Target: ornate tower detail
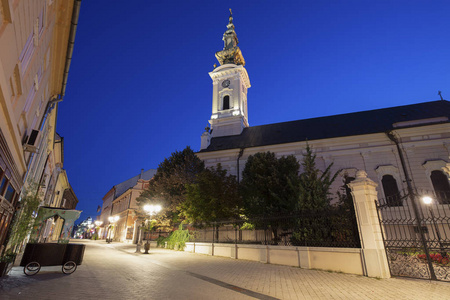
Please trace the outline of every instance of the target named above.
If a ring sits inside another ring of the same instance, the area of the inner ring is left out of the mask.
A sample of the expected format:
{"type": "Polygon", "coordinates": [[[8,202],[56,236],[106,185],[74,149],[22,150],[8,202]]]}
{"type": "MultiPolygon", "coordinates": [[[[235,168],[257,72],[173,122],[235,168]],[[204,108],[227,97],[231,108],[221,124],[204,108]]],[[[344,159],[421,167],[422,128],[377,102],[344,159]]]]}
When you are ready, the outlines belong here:
{"type": "MultiPolygon", "coordinates": [[[[216,137],[241,134],[243,129],[249,126],[248,122],[247,101],[247,90],[251,86],[247,72],[244,67],[245,61],[238,46],[238,40],[233,22],[233,18],[230,10],[229,24],[223,36],[224,46],[223,50],[216,53],[215,55],[221,66],[216,67],[209,75],[213,81],[213,90],[212,113],[210,121],[211,127],[210,134],[212,138],[216,137]]],[[[200,149],[205,149],[209,144],[205,135],[200,149]]]]}
{"type": "Polygon", "coordinates": [[[224,47],[222,51],[216,52],[215,56],[221,65],[228,64],[232,64],[241,65],[245,66],[245,61],[243,57],[240,49],[237,45],[239,42],[236,34],[235,29],[233,22],[232,12],[230,8],[229,24],[227,25],[227,29],[223,35],[224,47]]]}

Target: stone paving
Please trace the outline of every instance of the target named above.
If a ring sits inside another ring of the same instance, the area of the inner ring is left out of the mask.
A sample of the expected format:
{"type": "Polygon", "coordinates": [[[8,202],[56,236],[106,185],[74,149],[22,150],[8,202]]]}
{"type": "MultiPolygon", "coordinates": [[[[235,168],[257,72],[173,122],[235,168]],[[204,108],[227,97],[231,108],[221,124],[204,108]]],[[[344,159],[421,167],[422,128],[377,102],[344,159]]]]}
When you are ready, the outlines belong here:
{"type": "Polygon", "coordinates": [[[103,241],[82,241],[87,245],[83,263],[72,275],[63,275],[60,267],[43,267],[37,275],[30,277],[24,275],[21,267],[14,267],[9,277],[0,278],[0,299],[50,299],[54,297],[64,297],[64,299],[98,299],[269,299],[436,299],[450,299],[450,283],[402,279],[374,279],[360,276],[272,265],[255,262],[180,252],[157,248],[152,248],[149,255],[134,253],[136,246],[117,243],[107,244],[103,241]]]}

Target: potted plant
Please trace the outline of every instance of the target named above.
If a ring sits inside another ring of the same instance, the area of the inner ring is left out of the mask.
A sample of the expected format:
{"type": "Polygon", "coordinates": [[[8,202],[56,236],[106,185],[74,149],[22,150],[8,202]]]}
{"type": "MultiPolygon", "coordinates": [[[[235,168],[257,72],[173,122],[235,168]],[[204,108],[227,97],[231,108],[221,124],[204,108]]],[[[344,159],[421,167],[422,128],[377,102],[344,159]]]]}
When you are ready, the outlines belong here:
{"type": "Polygon", "coordinates": [[[11,252],[7,252],[7,253],[0,257],[0,277],[6,276],[8,274],[12,267],[14,263],[16,256],[17,255],[11,252]]]}

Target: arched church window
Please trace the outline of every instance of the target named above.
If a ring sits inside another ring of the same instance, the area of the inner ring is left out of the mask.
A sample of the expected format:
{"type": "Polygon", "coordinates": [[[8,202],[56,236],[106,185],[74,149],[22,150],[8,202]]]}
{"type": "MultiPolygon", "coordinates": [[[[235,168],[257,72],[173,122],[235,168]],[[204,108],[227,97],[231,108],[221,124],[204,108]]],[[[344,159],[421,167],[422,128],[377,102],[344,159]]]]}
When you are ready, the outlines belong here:
{"type": "Polygon", "coordinates": [[[386,197],[386,204],[389,206],[401,206],[403,205],[398,188],[396,179],[391,175],[384,175],[382,178],[382,185],[385,197],[386,197]]]}
{"type": "Polygon", "coordinates": [[[230,97],[231,96],[228,95],[224,96],[223,101],[223,110],[226,110],[230,109],[230,97]]]}
{"type": "Polygon", "coordinates": [[[344,179],[344,186],[347,198],[349,203],[353,203],[353,196],[352,196],[350,187],[347,185],[356,179],[355,178],[350,176],[345,176],[344,179]]]}
{"type": "Polygon", "coordinates": [[[442,171],[439,170],[435,170],[431,172],[431,176],[430,176],[434,190],[436,194],[437,200],[438,200],[440,204],[450,204],[450,186],[449,181],[447,177],[442,171]]]}

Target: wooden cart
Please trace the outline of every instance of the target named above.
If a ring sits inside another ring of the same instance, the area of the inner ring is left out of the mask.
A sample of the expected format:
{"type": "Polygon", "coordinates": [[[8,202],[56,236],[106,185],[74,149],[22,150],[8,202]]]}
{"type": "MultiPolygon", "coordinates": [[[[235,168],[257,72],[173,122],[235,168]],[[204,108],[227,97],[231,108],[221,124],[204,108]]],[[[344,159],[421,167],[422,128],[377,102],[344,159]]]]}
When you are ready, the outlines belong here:
{"type": "Polygon", "coordinates": [[[42,266],[51,266],[62,265],[62,272],[65,274],[72,274],[82,262],[86,245],[80,244],[67,244],[45,243],[27,243],[20,265],[24,267],[24,273],[29,276],[37,274],[40,270],[42,266]]]}

